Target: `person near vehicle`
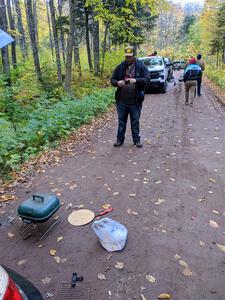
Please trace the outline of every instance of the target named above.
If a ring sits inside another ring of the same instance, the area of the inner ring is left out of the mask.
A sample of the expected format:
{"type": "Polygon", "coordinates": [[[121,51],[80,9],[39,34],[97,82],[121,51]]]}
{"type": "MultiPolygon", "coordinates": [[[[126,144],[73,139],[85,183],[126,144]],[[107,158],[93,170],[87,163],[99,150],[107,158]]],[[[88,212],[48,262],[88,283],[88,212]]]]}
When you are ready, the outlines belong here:
{"type": "Polygon", "coordinates": [[[148,55],[149,57],[152,56],[157,56],[157,51],[155,50],[154,52],[148,55]]]}
{"type": "Polygon", "coordinates": [[[189,97],[190,99],[190,106],[193,106],[194,96],[195,98],[197,81],[202,75],[202,70],[200,66],[197,63],[195,58],[191,58],[188,63],[187,67],[184,70],[183,79],[185,87],[185,104],[188,105],[189,103],[189,97]]]}
{"type": "Polygon", "coordinates": [[[125,61],[118,65],[114,71],[111,78],[111,84],[115,87],[117,87],[115,94],[117,113],[118,117],[118,121],[117,140],[114,144],[115,148],[124,144],[126,128],[128,116],[130,114],[131,128],[133,141],[137,148],[142,148],[143,146],[140,141],[140,126],[139,122],[141,114],[142,104],[145,94],[145,86],[150,79],[150,75],[148,70],[146,66],[140,61],[136,59],[134,51],[134,47],[130,46],[125,48],[125,61]]]}
{"type": "MultiPolygon", "coordinates": [[[[202,71],[202,73],[205,69],[205,63],[202,59],[202,55],[200,54],[198,54],[197,57],[197,64],[201,67],[202,71]]],[[[202,95],[201,89],[202,77],[202,75],[197,81],[197,95],[200,96],[202,95]]]]}

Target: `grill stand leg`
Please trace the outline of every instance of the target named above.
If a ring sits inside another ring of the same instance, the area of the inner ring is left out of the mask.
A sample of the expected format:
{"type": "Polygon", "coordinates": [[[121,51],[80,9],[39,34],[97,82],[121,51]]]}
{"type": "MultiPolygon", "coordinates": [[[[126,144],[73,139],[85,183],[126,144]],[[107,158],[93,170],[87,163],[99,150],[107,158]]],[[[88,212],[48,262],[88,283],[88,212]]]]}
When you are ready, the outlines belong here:
{"type": "Polygon", "coordinates": [[[45,235],[59,222],[60,218],[60,217],[46,230],[48,231],[44,231],[46,232],[42,235],[41,236],[39,239],[39,240],[43,240],[41,239],[44,238],[45,235]]]}

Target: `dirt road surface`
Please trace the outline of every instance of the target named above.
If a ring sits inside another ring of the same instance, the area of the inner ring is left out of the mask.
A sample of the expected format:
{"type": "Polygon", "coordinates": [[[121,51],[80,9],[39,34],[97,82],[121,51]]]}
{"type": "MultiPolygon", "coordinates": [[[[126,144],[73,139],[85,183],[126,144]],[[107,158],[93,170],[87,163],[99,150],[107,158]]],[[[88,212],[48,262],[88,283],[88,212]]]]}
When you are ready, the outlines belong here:
{"type": "MultiPolygon", "coordinates": [[[[14,190],[18,200],[5,204],[0,204],[1,218],[16,215],[17,205],[31,195],[38,192],[57,193],[64,204],[57,213],[62,219],[42,241],[37,241],[33,235],[24,241],[19,234],[21,222],[18,218],[11,224],[3,223],[0,227],[0,263],[12,268],[25,276],[35,284],[45,296],[48,291],[52,294],[51,299],[57,300],[62,281],[70,281],[73,271],[84,276],[84,281],[92,284],[91,300],[114,300],[143,299],[154,300],[162,293],[167,293],[175,300],[225,300],[225,277],[225,194],[225,109],[216,99],[212,91],[204,84],[202,97],[197,97],[193,107],[185,106],[183,84],[178,82],[175,86],[171,83],[166,94],[154,93],[147,95],[144,103],[141,121],[142,149],[135,148],[132,143],[129,124],[124,146],[117,148],[113,148],[117,126],[116,116],[93,133],[91,139],[86,143],[74,146],[74,157],[66,156],[57,164],[47,168],[41,173],[34,175],[30,180],[14,190]],[[82,205],[98,213],[103,204],[110,204],[114,210],[107,216],[125,225],[129,230],[127,245],[122,252],[109,253],[100,246],[90,224],[83,227],[74,227],[66,221],[74,206],[82,205]],[[61,260],[59,264],[50,253],[50,249],[56,249],[56,254],[61,260]],[[120,271],[115,266],[117,262],[123,262],[123,267],[120,271]],[[105,274],[105,280],[98,279],[97,274],[105,274]],[[57,237],[64,237],[61,241],[57,243],[57,237]],[[15,236],[8,237],[9,231],[15,236]]],[[[82,289],[82,282],[75,288],[82,289]]]]}

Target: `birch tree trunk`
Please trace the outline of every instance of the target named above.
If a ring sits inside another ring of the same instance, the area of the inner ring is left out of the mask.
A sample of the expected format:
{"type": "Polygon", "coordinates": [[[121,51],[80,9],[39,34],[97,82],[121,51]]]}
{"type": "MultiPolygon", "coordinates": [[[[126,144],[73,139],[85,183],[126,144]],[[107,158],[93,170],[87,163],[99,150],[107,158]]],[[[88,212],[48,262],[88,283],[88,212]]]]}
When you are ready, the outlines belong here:
{"type": "Polygon", "coordinates": [[[94,21],[93,24],[93,44],[94,62],[94,73],[95,75],[99,75],[100,73],[100,55],[99,51],[100,47],[99,32],[99,21],[94,21]]]}
{"type": "MultiPolygon", "coordinates": [[[[6,77],[7,84],[10,85],[11,85],[10,72],[10,67],[8,51],[8,47],[6,46],[1,49],[2,62],[3,72],[6,77]]],[[[7,31],[8,28],[6,11],[5,2],[4,0],[0,0],[0,28],[5,31],[7,31]]]]}
{"type": "MultiPolygon", "coordinates": [[[[11,1],[9,0],[7,0],[7,9],[9,20],[10,30],[12,30],[12,32],[15,32],[15,22],[14,18],[12,14],[11,1]]],[[[11,35],[14,40],[15,41],[11,43],[11,52],[13,68],[16,69],[17,67],[16,49],[16,42],[14,33],[11,34],[11,35]]]]}
{"type": "Polygon", "coordinates": [[[28,53],[26,43],[25,34],[23,25],[22,20],[22,16],[21,11],[20,4],[19,0],[14,0],[16,9],[17,19],[17,23],[18,31],[20,34],[19,41],[23,57],[24,61],[28,57],[28,53]]]}
{"type": "Polygon", "coordinates": [[[32,7],[32,0],[25,0],[26,6],[27,18],[27,22],[29,30],[30,39],[31,43],[32,51],[34,61],[35,71],[38,79],[42,84],[43,82],[42,75],[40,66],[38,50],[36,37],[35,32],[35,28],[34,17],[32,7]]]}
{"type": "Polygon", "coordinates": [[[90,44],[89,29],[89,13],[87,8],[85,6],[85,24],[86,38],[86,42],[87,52],[89,68],[90,71],[93,71],[93,68],[91,54],[90,44]]]}
{"type": "Polygon", "coordinates": [[[76,10],[77,4],[76,6],[77,0],[71,0],[69,1],[70,9],[70,31],[68,36],[66,62],[65,84],[64,88],[67,93],[71,92],[71,82],[72,64],[72,56],[73,44],[73,40],[75,28],[75,22],[76,10]]]}
{"type": "Polygon", "coordinates": [[[61,68],[60,55],[59,46],[58,37],[56,29],[56,22],[55,13],[55,9],[54,5],[53,0],[50,0],[49,3],[50,10],[51,16],[52,27],[54,42],[56,58],[57,70],[58,81],[61,85],[62,83],[62,75],[61,68]]]}

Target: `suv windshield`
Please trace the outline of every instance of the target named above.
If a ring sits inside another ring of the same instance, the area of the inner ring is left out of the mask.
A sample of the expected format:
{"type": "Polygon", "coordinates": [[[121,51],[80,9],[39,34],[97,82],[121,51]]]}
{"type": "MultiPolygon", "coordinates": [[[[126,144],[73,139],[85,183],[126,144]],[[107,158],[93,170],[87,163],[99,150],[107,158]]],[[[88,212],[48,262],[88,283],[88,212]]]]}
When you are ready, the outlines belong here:
{"type": "Polygon", "coordinates": [[[162,66],[163,64],[163,63],[162,59],[155,57],[153,58],[146,58],[142,60],[143,62],[146,66],[152,68],[150,67],[158,66],[162,66]]]}

